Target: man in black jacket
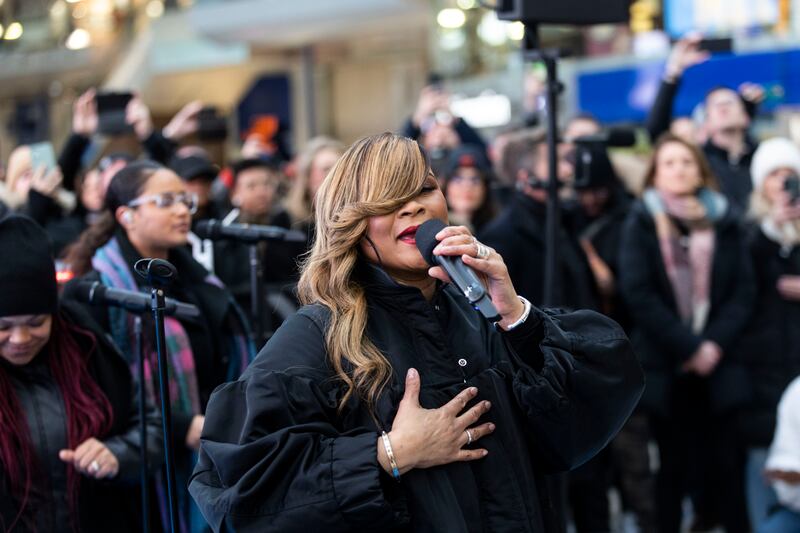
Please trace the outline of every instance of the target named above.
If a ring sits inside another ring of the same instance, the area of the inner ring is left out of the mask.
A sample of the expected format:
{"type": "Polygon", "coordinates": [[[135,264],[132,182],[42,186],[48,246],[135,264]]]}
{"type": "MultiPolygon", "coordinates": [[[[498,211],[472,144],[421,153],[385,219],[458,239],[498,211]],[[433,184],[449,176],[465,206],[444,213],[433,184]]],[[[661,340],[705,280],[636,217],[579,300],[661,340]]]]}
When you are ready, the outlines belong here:
{"type": "MultiPolygon", "coordinates": [[[[545,185],[549,173],[544,132],[539,129],[512,142],[505,153],[510,159],[508,168],[515,168],[517,189],[508,208],[481,233],[479,240],[496,249],[504,258],[514,285],[536,305],[544,304],[543,286],[546,251],[545,236],[545,224],[547,193],[545,185]]],[[[547,303],[574,309],[600,310],[598,294],[589,264],[577,238],[577,211],[573,209],[562,209],[562,222],[558,240],[560,261],[558,273],[559,283],[554,292],[557,301],[547,303]]],[[[610,480],[606,454],[601,454],[570,474],[567,490],[574,521],[579,532],[608,530],[609,524],[607,493],[610,480]]],[[[571,145],[563,143],[558,146],[558,176],[563,184],[572,179],[574,172],[571,156],[573,149],[571,145]]],[[[549,482],[557,486],[565,481],[550,477],[549,482]]]]}
{"type": "MultiPolygon", "coordinates": [[[[517,139],[505,150],[509,161],[508,168],[513,168],[516,174],[516,190],[507,209],[488,225],[479,237],[481,241],[494,248],[505,258],[512,280],[521,293],[526,294],[535,305],[543,304],[543,276],[546,251],[545,246],[545,222],[547,193],[545,186],[548,174],[545,137],[543,131],[534,131],[517,139]]],[[[560,288],[555,304],[571,309],[599,309],[597,293],[587,260],[577,241],[575,227],[575,210],[568,207],[562,210],[562,224],[559,237],[560,264],[559,268],[560,288]]],[[[558,175],[562,183],[572,179],[574,168],[570,160],[571,145],[561,144],[558,149],[558,175]]]]}

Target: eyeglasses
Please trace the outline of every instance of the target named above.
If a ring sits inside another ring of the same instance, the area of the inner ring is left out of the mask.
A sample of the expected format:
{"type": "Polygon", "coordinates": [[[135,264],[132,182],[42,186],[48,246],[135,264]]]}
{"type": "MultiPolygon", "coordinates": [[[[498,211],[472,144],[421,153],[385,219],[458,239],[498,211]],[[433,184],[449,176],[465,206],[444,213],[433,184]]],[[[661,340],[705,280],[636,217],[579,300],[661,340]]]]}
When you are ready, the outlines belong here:
{"type": "Polygon", "coordinates": [[[196,194],[187,192],[177,193],[168,193],[163,193],[143,196],[139,197],[127,204],[127,206],[132,208],[140,206],[146,203],[153,203],[156,207],[163,208],[169,208],[181,202],[189,210],[190,214],[196,213],[198,205],[198,199],[196,194]]]}

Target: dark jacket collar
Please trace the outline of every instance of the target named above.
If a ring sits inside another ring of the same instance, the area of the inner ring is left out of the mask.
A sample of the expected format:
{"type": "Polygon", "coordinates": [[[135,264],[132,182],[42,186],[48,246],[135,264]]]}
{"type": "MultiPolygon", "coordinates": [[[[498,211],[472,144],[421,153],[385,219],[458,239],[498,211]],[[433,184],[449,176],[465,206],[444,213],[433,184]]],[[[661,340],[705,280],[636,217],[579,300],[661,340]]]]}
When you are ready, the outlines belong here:
{"type": "MultiPolygon", "coordinates": [[[[193,259],[189,250],[184,247],[176,247],[169,251],[168,259],[176,268],[178,272],[177,284],[183,286],[200,283],[204,282],[209,273],[198,263],[193,259]]],[[[122,256],[132,273],[137,284],[141,287],[145,285],[144,280],[135,274],[133,267],[138,260],[142,259],[141,255],[135,248],[128,238],[124,231],[118,229],[114,235],[119,244],[122,256]]]]}
{"type": "MultiPolygon", "coordinates": [[[[714,144],[712,140],[708,139],[703,147],[703,149],[707,156],[715,156],[729,161],[730,158],[728,151],[714,144]]],[[[750,159],[757,148],[756,144],[749,135],[746,135],[745,140],[745,149],[742,155],[739,159],[739,161],[746,161],[750,159]]]]}

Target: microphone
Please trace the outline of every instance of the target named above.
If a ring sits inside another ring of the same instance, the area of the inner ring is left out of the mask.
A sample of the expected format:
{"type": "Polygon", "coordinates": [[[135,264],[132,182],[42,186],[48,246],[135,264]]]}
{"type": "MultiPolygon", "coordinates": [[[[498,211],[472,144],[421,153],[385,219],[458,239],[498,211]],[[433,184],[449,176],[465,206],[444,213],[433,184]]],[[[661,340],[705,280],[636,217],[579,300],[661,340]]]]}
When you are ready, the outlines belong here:
{"type": "Polygon", "coordinates": [[[636,145],[637,140],[635,131],[629,128],[610,128],[607,130],[597,134],[581,136],[572,140],[573,144],[602,144],[611,147],[628,147],[636,145]]]}
{"type": "Polygon", "coordinates": [[[492,303],[486,290],[473,269],[464,264],[460,257],[434,255],[433,251],[439,242],[434,236],[447,226],[438,219],[432,219],[425,222],[417,229],[415,237],[416,245],[422,256],[430,266],[442,266],[456,287],[461,291],[475,309],[482,313],[484,317],[493,322],[499,321],[501,317],[492,303]]]}
{"type": "MultiPolygon", "coordinates": [[[[70,297],[86,303],[101,306],[110,306],[122,308],[136,314],[145,313],[151,310],[151,298],[149,294],[109,287],[97,281],[88,281],[84,280],[67,286],[65,297],[70,297]]],[[[179,319],[192,320],[200,318],[200,310],[194,305],[181,302],[171,298],[166,298],[166,305],[165,314],[179,319]]]]}
{"type": "Polygon", "coordinates": [[[198,221],[192,231],[200,238],[211,240],[234,240],[249,243],[255,243],[263,241],[306,242],[306,235],[299,231],[273,226],[242,224],[235,223],[224,225],[218,219],[198,221]]]}

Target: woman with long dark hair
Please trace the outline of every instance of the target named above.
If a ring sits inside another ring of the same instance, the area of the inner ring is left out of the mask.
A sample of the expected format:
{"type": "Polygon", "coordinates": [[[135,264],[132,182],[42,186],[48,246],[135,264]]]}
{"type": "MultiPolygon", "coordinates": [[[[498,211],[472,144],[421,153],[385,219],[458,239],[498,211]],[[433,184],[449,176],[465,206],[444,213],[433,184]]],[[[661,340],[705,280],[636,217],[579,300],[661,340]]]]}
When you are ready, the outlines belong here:
{"type": "MultiPolygon", "coordinates": [[[[224,285],[194,260],[186,246],[195,199],[186,189],[185,183],[172,171],[154,162],[142,161],[130,164],[118,172],[110,182],[105,200],[105,214],[88,229],[64,260],[82,278],[125,290],[146,291],[145,281],[134,274],[133,265],[143,257],[167,259],[176,266],[179,276],[166,291],[167,296],[196,305],[201,313],[197,319],[166,318],[165,326],[169,371],[178,483],[185,488],[194,461],[193,454],[198,449],[206,404],[213,389],[223,382],[236,378],[249,362],[254,351],[248,337],[243,314],[224,285]]],[[[135,365],[132,317],[122,310],[93,308],[95,317],[120,347],[130,365],[135,365]]],[[[145,322],[146,388],[154,398],[158,385],[152,381],[155,374],[155,347],[152,324],[145,322]]],[[[190,500],[184,490],[179,493],[181,521],[187,526],[191,522],[190,500]]]]}
{"type": "Polygon", "coordinates": [[[299,290],[304,307],[284,323],[242,377],[216,390],[209,404],[198,465],[189,488],[214,530],[284,531],[550,531],[561,527],[544,479],[545,473],[566,470],[588,460],[610,440],[634,407],[642,388],[642,374],[623,332],[613,321],[587,310],[572,314],[539,310],[516,294],[501,256],[476,240],[465,227],[447,227],[438,234],[435,254],[459,257],[482,277],[501,319],[494,325],[477,313],[459,291],[449,285],[442,267],[430,268],[415,245],[419,226],[432,219],[446,225],[448,205],[417,142],[388,133],[362,139],[345,152],[326,178],[317,196],[315,244],[303,267],[299,290]]]}
{"type": "Polygon", "coordinates": [[[647,384],[641,405],[647,411],[659,447],[660,467],[656,483],[658,523],[661,531],[671,533],[679,531],[682,518],[682,502],[686,496],[694,496],[695,510],[722,521],[728,533],[748,530],[745,509],[743,459],[733,434],[735,411],[746,402],[747,376],[735,353],[736,344],[749,318],[754,296],[754,284],[742,228],[736,211],[730,207],[728,200],[716,191],[716,180],[699,148],[669,133],[657,141],[641,199],[632,208],[623,226],[619,262],[620,288],[632,321],[631,338],[647,375],[647,384]]]}
{"type": "MultiPolygon", "coordinates": [[[[13,215],[0,221],[0,249],[7,251],[0,265],[0,531],[72,532],[77,531],[140,531],[139,494],[140,438],[136,392],[127,366],[118,351],[101,335],[89,330],[93,322],[78,310],[65,304],[59,307],[54,265],[45,232],[30,219],[13,215]]],[[[157,468],[162,454],[159,419],[151,407],[148,413],[148,465],[157,468]]]]}

